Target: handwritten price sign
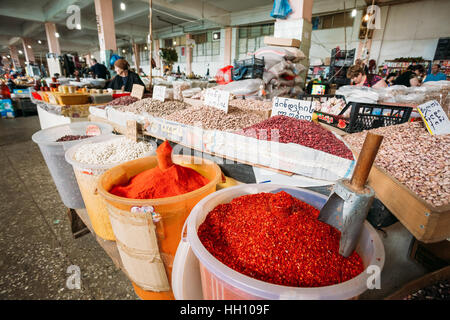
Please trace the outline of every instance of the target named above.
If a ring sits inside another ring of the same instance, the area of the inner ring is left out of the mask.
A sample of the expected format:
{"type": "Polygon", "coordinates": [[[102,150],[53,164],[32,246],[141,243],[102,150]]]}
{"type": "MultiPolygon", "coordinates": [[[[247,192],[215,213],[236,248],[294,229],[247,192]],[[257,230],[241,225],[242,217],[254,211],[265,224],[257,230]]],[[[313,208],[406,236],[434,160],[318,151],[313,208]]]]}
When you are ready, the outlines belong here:
{"type": "Polygon", "coordinates": [[[450,123],[448,118],[441,105],[437,101],[433,100],[418,106],[417,108],[430,134],[433,135],[450,134],[450,123]]]}
{"type": "Polygon", "coordinates": [[[164,102],[165,98],[166,87],[164,86],[154,86],[153,91],[152,99],[158,100],[164,102]]]}
{"type": "Polygon", "coordinates": [[[312,121],[312,115],[314,111],[314,107],[312,106],[311,101],[307,101],[294,99],[275,97],[273,101],[272,112],[272,116],[281,115],[288,116],[296,119],[303,120],[312,121]]]}
{"type": "Polygon", "coordinates": [[[228,113],[229,96],[229,92],[221,90],[209,89],[208,89],[205,94],[204,104],[208,106],[214,107],[223,111],[226,113],[228,113]]]}

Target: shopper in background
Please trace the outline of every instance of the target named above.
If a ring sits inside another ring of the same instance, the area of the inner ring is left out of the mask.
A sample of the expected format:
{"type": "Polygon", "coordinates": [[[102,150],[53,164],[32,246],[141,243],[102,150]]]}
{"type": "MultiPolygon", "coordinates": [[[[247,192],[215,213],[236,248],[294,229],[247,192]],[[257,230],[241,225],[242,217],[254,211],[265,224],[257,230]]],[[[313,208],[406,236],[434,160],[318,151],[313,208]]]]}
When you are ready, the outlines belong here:
{"type": "Polygon", "coordinates": [[[376,69],[376,61],[373,59],[372,58],[369,62],[368,70],[365,72],[368,74],[377,74],[376,69]]]}
{"type": "Polygon", "coordinates": [[[395,85],[403,85],[407,87],[418,86],[420,86],[421,83],[420,78],[424,73],[425,70],[423,65],[417,64],[419,65],[410,65],[407,69],[407,71],[406,71],[396,78],[394,82],[395,85]]]}
{"type": "Polygon", "coordinates": [[[440,70],[441,66],[438,64],[434,64],[431,69],[431,73],[427,75],[424,81],[422,82],[432,81],[436,81],[447,80],[447,76],[444,73],[440,72],[440,70]]]}
{"type": "Polygon", "coordinates": [[[110,74],[105,65],[98,63],[96,59],[92,59],[93,63],[90,69],[97,78],[105,79],[105,80],[109,79],[110,74]]]}
{"type": "Polygon", "coordinates": [[[348,69],[347,73],[347,77],[352,81],[353,85],[363,87],[361,86],[377,88],[382,88],[387,87],[387,85],[383,78],[377,75],[373,74],[367,74],[364,70],[360,65],[353,65],[348,69]]]}
{"type": "Polygon", "coordinates": [[[394,81],[397,77],[397,73],[390,73],[386,76],[385,81],[389,87],[394,85],[394,81]]]}
{"type": "Polygon", "coordinates": [[[117,74],[108,85],[108,88],[111,88],[115,90],[123,90],[128,92],[132,91],[133,84],[137,84],[141,85],[145,87],[145,86],[139,75],[129,70],[129,63],[124,59],[117,59],[114,64],[114,69],[117,74]]]}
{"type": "Polygon", "coordinates": [[[369,73],[369,69],[365,63],[362,59],[356,59],[354,65],[359,66],[364,69],[365,73],[367,74],[369,73]]]}

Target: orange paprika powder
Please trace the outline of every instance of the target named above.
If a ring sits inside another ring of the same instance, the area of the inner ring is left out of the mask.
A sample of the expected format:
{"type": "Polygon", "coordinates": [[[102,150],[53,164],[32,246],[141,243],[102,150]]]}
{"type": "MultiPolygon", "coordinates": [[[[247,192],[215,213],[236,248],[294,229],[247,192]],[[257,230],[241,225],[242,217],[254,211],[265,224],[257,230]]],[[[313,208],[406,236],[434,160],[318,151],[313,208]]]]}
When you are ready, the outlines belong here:
{"type": "Polygon", "coordinates": [[[172,148],[167,140],[158,147],[156,152],[158,161],[158,167],[146,170],[131,178],[128,184],[122,185],[114,186],[110,192],[115,195],[122,197],[133,199],[150,199],[163,198],[175,196],[190,192],[200,188],[209,183],[209,180],[191,168],[184,167],[173,163],[171,158],[172,148]]]}

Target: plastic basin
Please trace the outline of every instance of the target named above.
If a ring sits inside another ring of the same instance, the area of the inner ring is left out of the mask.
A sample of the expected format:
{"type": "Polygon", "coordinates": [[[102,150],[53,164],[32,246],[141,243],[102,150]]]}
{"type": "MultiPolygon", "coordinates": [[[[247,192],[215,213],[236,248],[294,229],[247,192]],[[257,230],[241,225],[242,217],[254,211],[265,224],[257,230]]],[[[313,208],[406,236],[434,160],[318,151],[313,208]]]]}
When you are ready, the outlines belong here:
{"type": "MultiPolygon", "coordinates": [[[[121,163],[109,164],[92,164],[84,163],[74,160],[74,156],[81,146],[86,144],[97,143],[117,139],[122,139],[125,137],[113,135],[111,136],[102,136],[84,141],[70,148],[65,154],[66,161],[72,165],[78,185],[88,213],[93,229],[98,236],[105,240],[115,241],[115,237],[111,225],[109,216],[104,199],[98,193],[97,186],[100,178],[103,173],[121,163]]],[[[143,157],[153,155],[156,153],[153,151],[143,156],[143,157]]]]}
{"type": "Polygon", "coordinates": [[[117,245],[124,267],[135,288],[136,294],[143,299],[157,300],[162,299],[174,299],[170,284],[174,257],[181,238],[181,232],[184,224],[193,207],[202,199],[216,190],[216,185],[221,181],[221,171],[218,165],[211,161],[195,157],[174,155],[172,158],[175,163],[190,167],[210,180],[208,184],[194,191],[174,197],[144,200],[119,197],[109,193],[113,186],[127,183],[129,179],[143,171],[157,166],[157,157],[153,156],[126,162],[107,171],[101,176],[98,186],[98,192],[105,199],[117,245]]]}
{"type": "Polygon", "coordinates": [[[66,124],[41,130],[32,135],[32,139],[39,147],[52,177],[62,201],[66,207],[74,209],[81,209],[85,207],[73,170],[72,165],[66,162],[65,157],[66,150],[79,143],[94,138],[62,142],[56,142],[56,140],[66,135],[85,135],[87,126],[95,125],[100,128],[101,135],[112,135],[113,127],[107,124],[92,122],[76,122],[74,123],[66,124]]]}
{"type": "Polygon", "coordinates": [[[366,221],[356,250],[363,260],[365,270],[355,278],[336,285],[311,288],[298,288],[272,284],[249,277],[234,270],[222,263],[206,250],[197,235],[198,228],[205,219],[208,213],[214,209],[218,204],[227,203],[237,197],[248,194],[254,194],[262,192],[277,192],[283,190],[295,197],[319,209],[325,204],[327,197],[305,189],[277,185],[249,184],[228,188],[214,193],[206,197],[195,206],[187,220],[187,240],[193,252],[199,261],[202,290],[204,299],[209,300],[233,300],[237,299],[244,300],[249,299],[253,300],[266,299],[274,300],[283,299],[316,300],[325,299],[350,299],[355,298],[368,289],[367,282],[368,278],[373,272],[367,273],[367,266],[376,265],[381,273],[385,257],[384,248],[381,240],[373,227],[366,221]]]}

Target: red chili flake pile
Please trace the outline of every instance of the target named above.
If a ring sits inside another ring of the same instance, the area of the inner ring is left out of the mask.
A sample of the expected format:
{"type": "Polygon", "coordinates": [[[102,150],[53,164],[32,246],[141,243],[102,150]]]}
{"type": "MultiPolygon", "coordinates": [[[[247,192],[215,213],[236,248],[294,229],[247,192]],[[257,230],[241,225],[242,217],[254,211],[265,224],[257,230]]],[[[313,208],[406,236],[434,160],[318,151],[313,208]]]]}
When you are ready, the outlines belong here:
{"type": "Polygon", "coordinates": [[[352,279],[364,270],[362,259],[355,251],[347,259],[339,254],[340,231],[333,227],[318,220],[319,210],[301,201],[282,191],[276,194],[268,193],[262,193],[251,195],[246,195],[233,199],[229,204],[220,204],[210,212],[199,228],[198,235],[205,248],[220,261],[229,267],[241,273],[256,279],[275,284],[297,287],[318,287],[336,284],[352,279]]]}
{"type": "Polygon", "coordinates": [[[305,120],[299,120],[285,116],[277,115],[266,120],[238,131],[235,133],[263,140],[273,140],[282,143],[293,143],[318,150],[340,157],[351,160],[354,159],[351,150],[331,132],[325,129],[319,124],[305,120]],[[277,136],[272,136],[272,130],[278,130],[277,136]]]}

